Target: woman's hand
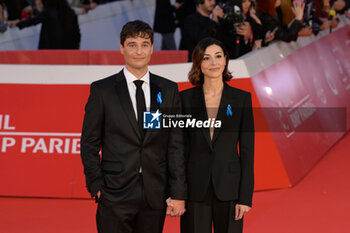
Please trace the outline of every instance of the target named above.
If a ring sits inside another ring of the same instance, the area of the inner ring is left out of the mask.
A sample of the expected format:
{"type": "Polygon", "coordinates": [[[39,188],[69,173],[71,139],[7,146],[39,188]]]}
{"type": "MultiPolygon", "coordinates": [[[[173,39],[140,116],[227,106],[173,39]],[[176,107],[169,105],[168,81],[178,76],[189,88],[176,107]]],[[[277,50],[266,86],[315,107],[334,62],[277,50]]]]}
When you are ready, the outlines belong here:
{"type": "Polygon", "coordinates": [[[327,19],[324,20],[320,19],[324,22],[323,23],[320,27],[321,30],[325,30],[330,28],[332,25],[332,21],[331,21],[327,19]]]}
{"type": "Polygon", "coordinates": [[[262,24],[260,20],[256,15],[256,11],[254,7],[251,7],[249,12],[250,16],[254,19],[256,23],[261,25],[262,24]]]}
{"type": "Polygon", "coordinates": [[[262,39],[254,41],[254,44],[252,50],[256,50],[261,48],[262,46],[262,39]]]}
{"type": "Polygon", "coordinates": [[[298,33],[298,37],[304,37],[311,36],[313,34],[312,29],[310,26],[308,27],[302,28],[298,33]]]}
{"type": "Polygon", "coordinates": [[[293,4],[292,8],[291,8],[295,16],[295,19],[301,21],[302,21],[304,13],[305,3],[303,1],[297,0],[293,2],[293,4]]]}
{"type": "Polygon", "coordinates": [[[251,207],[245,205],[237,204],[236,203],[235,210],[235,220],[239,220],[242,219],[245,214],[250,211],[251,207]]]}
{"type": "Polygon", "coordinates": [[[276,29],[274,30],[271,32],[272,31],[267,31],[267,33],[265,35],[265,42],[266,44],[272,41],[273,39],[274,41],[275,35],[275,34],[277,30],[276,29]]]}

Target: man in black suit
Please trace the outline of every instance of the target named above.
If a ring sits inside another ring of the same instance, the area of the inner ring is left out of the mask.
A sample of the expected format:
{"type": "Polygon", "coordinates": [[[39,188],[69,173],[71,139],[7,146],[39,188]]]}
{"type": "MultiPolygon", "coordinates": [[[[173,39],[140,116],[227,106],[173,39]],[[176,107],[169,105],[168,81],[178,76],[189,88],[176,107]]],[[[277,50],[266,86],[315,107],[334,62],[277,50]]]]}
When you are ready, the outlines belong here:
{"type": "Polygon", "coordinates": [[[174,14],[176,7],[179,7],[179,4],[171,5],[171,4],[170,0],[156,0],[156,5],[154,21],[154,32],[159,32],[162,36],[162,41],[161,50],[176,50],[176,45],[174,37],[175,28],[176,28],[175,22],[175,18],[174,14]]]}
{"type": "Polygon", "coordinates": [[[141,21],[137,20],[125,24],[120,35],[120,50],[124,57],[126,65],[121,72],[91,84],[90,96],[86,105],[81,141],[81,154],[88,191],[95,197],[98,203],[97,216],[96,214],[98,233],[161,233],[166,212],[166,200],[169,196],[167,214],[174,216],[180,216],[185,211],[184,207],[187,191],[185,180],[183,137],[179,129],[164,129],[144,130],[143,125],[143,114],[144,110],[157,111],[166,114],[175,114],[181,107],[177,84],[173,82],[148,72],[148,66],[153,50],[153,32],[149,25],[141,21]]]}
{"type": "Polygon", "coordinates": [[[192,62],[192,53],[195,47],[203,38],[210,37],[222,40],[222,30],[218,21],[218,20],[224,16],[224,12],[220,7],[216,7],[216,0],[195,0],[197,8],[196,12],[190,15],[184,20],[182,30],[182,35],[180,45],[180,50],[188,50],[188,60],[192,62]]]}

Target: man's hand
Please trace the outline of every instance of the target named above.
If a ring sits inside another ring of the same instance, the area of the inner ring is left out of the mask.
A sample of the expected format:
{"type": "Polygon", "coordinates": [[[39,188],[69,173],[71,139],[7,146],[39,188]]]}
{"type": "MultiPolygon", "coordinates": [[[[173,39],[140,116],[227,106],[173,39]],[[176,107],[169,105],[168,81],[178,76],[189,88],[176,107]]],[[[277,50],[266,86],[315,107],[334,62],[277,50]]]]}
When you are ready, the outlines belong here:
{"type": "Polygon", "coordinates": [[[240,35],[244,37],[244,41],[245,40],[251,39],[250,38],[252,34],[252,32],[251,27],[249,22],[244,22],[241,26],[236,29],[238,30],[236,30],[238,35],[240,35]]]}
{"type": "Polygon", "coordinates": [[[180,8],[183,4],[184,3],[175,2],[174,5],[173,5],[176,10],[180,8]]]}
{"type": "Polygon", "coordinates": [[[239,220],[243,218],[244,214],[248,212],[251,208],[251,207],[245,205],[237,204],[236,203],[235,210],[235,220],[239,220]]]}
{"type": "Polygon", "coordinates": [[[93,198],[95,199],[95,203],[99,203],[100,201],[101,193],[100,189],[93,198]]]}
{"type": "Polygon", "coordinates": [[[213,9],[212,14],[212,20],[216,22],[218,22],[218,18],[223,18],[224,14],[223,9],[219,7],[217,7],[213,9]]]}
{"type": "Polygon", "coordinates": [[[9,20],[7,21],[7,25],[9,28],[13,28],[17,26],[17,24],[21,21],[18,19],[14,20],[9,20]]]}
{"type": "Polygon", "coordinates": [[[183,200],[176,200],[169,198],[166,201],[168,207],[167,208],[166,214],[169,216],[174,217],[178,217],[185,213],[186,209],[185,208],[185,201],[183,200]]]}

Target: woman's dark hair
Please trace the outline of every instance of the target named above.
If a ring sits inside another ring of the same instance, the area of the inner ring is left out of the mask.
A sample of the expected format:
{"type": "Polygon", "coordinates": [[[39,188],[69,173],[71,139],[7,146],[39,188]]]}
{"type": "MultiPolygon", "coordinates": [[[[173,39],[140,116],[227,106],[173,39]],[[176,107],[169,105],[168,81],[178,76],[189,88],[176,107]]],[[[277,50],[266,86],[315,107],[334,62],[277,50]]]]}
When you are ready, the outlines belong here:
{"type": "Polygon", "coordinates": [[[153,44],[154,38],[154,34],[152,29],[148,24],[144,22],[139,20],[135,20],[127,23],[124,25],[120,34],[120,44],[124,46],[124,43],[127,38],[132,38],[139,37],[152,40],[151,41],[151,44],[153,44]]]}
{"type": "Polygon", "coordinates": [[[276,0],[256,0],[256,10],[258,15],[267,14],[271,16],[276,17],[277,15],[275,7],[275,4],[276,0]]]}
{"type": "Polygon", "coordinates": [[[188,75],[188,79],[193,85],[198,86],[202,85],[204,82],[204,76],[201,70],[201,65],[204,57],[205,51],[208,47],[212,45],[216,45],[220,47],[223,51],[224,55],[226,59],[226,63],[225,68],[223,72],[223,81],[228,81],[232,79],[232,74],[228,71],[229,57],[228,53],[222,42],[219,41],[213,38],[208,37],[203,39],[197,44],[192,54],[192,67],[188,75]]]}
{"type": "MultiPolygon", "coordinates": [[[[226,3],[226,5],[235,6],[235,5],[239,6],[242,12],[243,12],[243,0],[228,0],[226,3]]],[[[256,4],[255,0],[250,0],[251,4],[249,9],[253,8],[251,7],[255,8],[256,4]]],[[[249,15],[249,12],[248,13],[249,15]]]]}

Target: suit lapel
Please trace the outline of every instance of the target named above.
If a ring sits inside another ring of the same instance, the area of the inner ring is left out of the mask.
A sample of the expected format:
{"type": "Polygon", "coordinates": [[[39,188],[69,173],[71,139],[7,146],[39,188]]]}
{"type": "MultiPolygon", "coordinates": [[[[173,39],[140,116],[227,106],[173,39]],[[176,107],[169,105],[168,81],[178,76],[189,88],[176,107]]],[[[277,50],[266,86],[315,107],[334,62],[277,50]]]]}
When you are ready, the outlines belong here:
{"type": "Polygon", "coordinates": [[[123,73],[123,71],[122,71],[117,74],[116,79],[116,83],[115,88],[121,104],[133,129],[141,140],[141,136],[139,130],[138,125],[133,107],[127,85],[125,77],[123,73]]]}
{"type": "MultiPolygon", "coordinates": [[[[154,77],[152,73],[150,73],[150,95],[151,93],[150,100],[150,111],[156,111],[160,108],[160,104],[161,104],[157,99],[158,94],[160,93],[161,96],[163,96],[163,94],[156,79],[154,77]]],[[[145,135],[144,141],[146,141],[150,136],[151,135],[149,130],[146,130],[145,135]]]]}
{"type": "Polygon", "coordinates": [[[160,92],[161,97],[162,95],[163,97],[163,92],[162,94],[161,89],[156,82],[152,76],[154,75],[150,74],[150,81],[151,103],[150,111],[157,111],[155,110],[159,109],[161,103],[156,99],[158,99],[157,97],[160,92]]]}
{"type": "MultiPolygon", "coordinates": [[[[204,95],[202,86],[200,86],[195,89],[196,93],[192,96],[197,96],[197,98],[194,98],[192,103],[193,103],[192,107],[194,111],[194,115],[197,120],[204,120],[202,121],[208,120],[208,116],[206,107],[204,95]]],[[[199,130],[202,132],[202,133],[211,149],[213,149],[211,140],[209,128],[204,128],[204,127],[199,130]]]]}

